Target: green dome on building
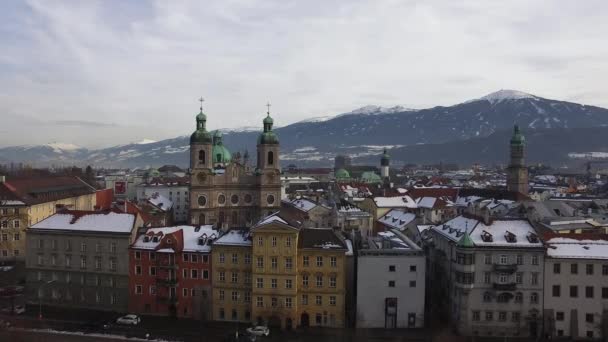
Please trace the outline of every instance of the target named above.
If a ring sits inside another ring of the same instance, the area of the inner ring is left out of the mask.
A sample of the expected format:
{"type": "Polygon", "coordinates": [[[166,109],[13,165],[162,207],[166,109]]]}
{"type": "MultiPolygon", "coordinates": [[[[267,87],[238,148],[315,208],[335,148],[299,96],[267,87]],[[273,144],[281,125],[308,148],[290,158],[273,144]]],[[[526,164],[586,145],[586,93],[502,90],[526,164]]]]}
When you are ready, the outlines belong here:
{"type": "Polygon", "coordinates": [[[524,145],[525,143],[525,139],[520,130],[519,126],[515,124],[513,133],[510,143],[511,141],[511,145],[524,145]]]}
{"type": "Polygon", "coordinates": [[[279,144],[279,140],[276,134],[272,131],[273,121],[268,112],[266,118],[264,118],[263,123],[263,128],[264,126],[263,132],[259,135],[258,140],[258,144],[268,144],[266,145],[275,144],[279,144]]]}
{"type": "Polygon", "coordinates": [[[226,164],[232,161],[232,154],[223,144],[222,137],[222,133],[218,130],[216,130],[213,135],[213,148],[212,146],[213,163],[222,163],[226,164]]]}
{"type": "Polygon", "coordinates": [[[338,180],[347,180],[351,178],[349,173],[346,169],[342,168],[340,169],[338,169],[335,173],[335,178],[338,180]]]}
{"type": "Polygon", "coordinates": [[[376,183],[381,183],[382,181],[381,177],[379,175],[372,171],[365,171],[361,176],[361,181],[365,183],[371,184],[376,183]]]}
{"type": "Polygon", "coordinates": [[[212,144],[212,137],[210,133],[206,131],[206,116],[203,112],[201,107],[200,113],[196,117],[197,128],[195,132],[191,135],[190,140],[190,144],[212,144]]]}

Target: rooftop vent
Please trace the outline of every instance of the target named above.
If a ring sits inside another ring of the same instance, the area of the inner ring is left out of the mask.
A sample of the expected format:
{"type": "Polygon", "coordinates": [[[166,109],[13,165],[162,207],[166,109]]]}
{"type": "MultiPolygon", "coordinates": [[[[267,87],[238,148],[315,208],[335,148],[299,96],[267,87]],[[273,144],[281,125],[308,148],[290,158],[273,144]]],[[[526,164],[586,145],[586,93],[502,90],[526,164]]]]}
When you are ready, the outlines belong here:
{"type": "Polygon", "coordinates": [[[539,241],[537,234],[533,233],[534,232],[529,232],[527,236],[528,241],[531,243],[538,243],[539,241]]]}
{"type": "Polygon", "coordinates": [[[485,230],[484,229],[481,235],[483,242],[493,242],[493,235],[485,230]]]}
{"type": "Polygon", "coordinates": [[[515,243],[517,242],[516,235],[508,231],[506,231],[505,234],[505,240],[510,243],[515,243]]]}
{"type": "Polygon", "coordinates": [[[582,247],[586,250],[589,250],[590,247],[585,245],[585,246],[582,247]]]}

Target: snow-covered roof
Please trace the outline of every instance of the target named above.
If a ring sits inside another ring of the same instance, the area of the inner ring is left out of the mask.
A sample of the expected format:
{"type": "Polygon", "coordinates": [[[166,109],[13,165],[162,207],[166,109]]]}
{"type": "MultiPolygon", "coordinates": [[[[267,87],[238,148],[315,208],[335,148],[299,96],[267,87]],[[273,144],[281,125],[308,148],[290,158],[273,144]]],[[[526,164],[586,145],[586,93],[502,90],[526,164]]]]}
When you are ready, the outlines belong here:
{"type": "Polygon", "coordinates": [[[582,259],[608,259],[608,240],[598,240],[584,239],[582,240],[570,238],[555,237],[557,238],[552,238],[546,241],[547,245],[547,256],[555,258],[582,259]]]}
{"type": "Polygon", "coordinates": [[[392,209],[384,215],[378,219],[378,222],[395,229],[402,230],[409,224],[416,219],[416,215],[412,213],[407,212],[402,209],[392,209]]]}
{"type": "Polygon", "coordinates": [[[460,197],[460,196],[456,198],[455,205],[460,206],[467,206],[472,203],[473,203],[484,198],[477,196],[466,196],[460,197]]]}
{"type": "Polygon", "coordinates": [[[318,204],[306,198],[298,198],[291,201],[283,201],[298,209],[302,211],[307,212],[311,210],[317,206],[318,204]]]}
{"type": "Polygon", "coordinates": [[[26,204],[22,201],[18,200],[0,200],[0,205],[5,206],[22,206],[26,204]]]}
{"type": "Polygon", "coordinates": [[[101,213],[92,211],[88,212],[76,211],[78,212],[57,213],[31,226],[29,229],[60,230],[87,231],[101,232],[124,233],[130,233],[134,227],[135,220],[136,216],[134,214],[110,212],[101,213]]]}
{"type": "Polygon", "coordinates": [[[227,232],[219,238],[212,243],[215,245],[239,246],[251,246],[252,244],[251,240],[249,237],[249,230],[242,230],[232,229],[227,232]]]}
{"type": "Polygon", "coordinates": [[[422,197],[417,199],[417,203],[418,207],[423,208],[429,208],[429,209],[433,208],[435,203],[437,199],[436,197],[422,197]]]}
{"type": "Polygon", "coordinates": [[[405,208],[417,208],[416,202],[409,196],[405,195],[406,196],[384,197],[374,197],[373,199],[377,207],[389,207],[400,208],[398,207],[405,208]]]}
{"type": "Polygon", "coordinates": [[[480,247],[490,246],[499,247],[542,247],[542,243],[538,238],[537,233],[527,220],[520,220],[516,219],[508,220],[494,220],[488,226],[483,222],[473,218],[468,218],[463,216],[459,216],[443,224],[432,227],[432,230],[449,239],[455,242],[459,241],[466,231],[469,235],[475,246],[480,247]]]}
{"type": "MultiPolygon", "coordinates": [[[[207,243],[201,244],[201,237],[205,243],[207,241],[212,241],[216,239],[218,235],[218,231],[214,230],[212,225],[204,225],[197,229],[197,227],[183,225],[183,226],[164,227],[154,228],[149,228],[145,234],[139,236],[132,246],[133,248],[151,250],[155,250],[161,243],[163,236],[174,233],[181,230],[183,235],[183,251],[188,252],[211,252],[211,246],[207,243]],[[154,238],[156,235],[157,239],[154,238]]],[[[160,248],[157,252],[162,252],[160,248]]],[[[166,245],[164,249],[168,249],[166,245]]],[[[168,251],[172,251],[170,247],[168,251]]]]}
{"type": "Polygon", "coordinates": [[[158,193],[154,193],[153,195],[148,198],[148,200],[151,204],[160,209],[164,211],[167,211],[171,209],[173,205],[172,201],[168,199],[162,195],[158,193]]]}
{"type": "Polygon", "coordinates": [[[284,224],[288,224],[287,221],[286,221],[278,215],[279,213],[280,212],[276,212],[263,218],[254,226],[258,226],[268,224],[272,222],[279,222],[284,224]]]}

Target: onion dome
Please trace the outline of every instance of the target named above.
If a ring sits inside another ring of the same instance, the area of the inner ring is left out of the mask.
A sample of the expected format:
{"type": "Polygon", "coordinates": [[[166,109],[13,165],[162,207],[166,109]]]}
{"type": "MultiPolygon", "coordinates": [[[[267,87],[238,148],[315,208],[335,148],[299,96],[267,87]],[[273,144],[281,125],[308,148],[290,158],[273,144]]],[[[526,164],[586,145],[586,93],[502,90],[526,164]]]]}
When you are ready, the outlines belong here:
{"type": "Polygon", "coordinates": [[[279,142],[277,135],[272,131],[273,122],[274,122],[272,118],[270,117],[269,112],[267,112],[267,116],[263,121],[263,128],[264,126],[263,132],[259,135],[258,140],[258,144],[278,144],[279,142]]]}
{"type": "Polygon", "coordinates": [[[232,159],[232,155],[230,151],[223,145],[222,138],[222,133],[217,129],[213,135],[213,145],[212,149],[213,161],[214,164],[218,163],[225,164],[230,163],[232,159]]]}
{"type": "Polygon", "coordinates": [[[520,130],[519,126],[515,124],[513,134],[510,142],[512,146],[513,145],[524,145],[525,143],[525,139],[520,130]]]}
{"type": "Polygon", "coordinates": [[[206,129],[206,115],[202,112],[202,106],[199,113],[196,117],[197,128],[195,132],[191,135],[190,140],[190,144],[212,144],[212,137],[210,133],[206,129]]]}
{"type": "Polygon", "coordinates": [[[388,153],[386,148],[384,148],[383,154],[381,158],[381,166],[389,166],[390,162],[390,156],[388,153]]]}

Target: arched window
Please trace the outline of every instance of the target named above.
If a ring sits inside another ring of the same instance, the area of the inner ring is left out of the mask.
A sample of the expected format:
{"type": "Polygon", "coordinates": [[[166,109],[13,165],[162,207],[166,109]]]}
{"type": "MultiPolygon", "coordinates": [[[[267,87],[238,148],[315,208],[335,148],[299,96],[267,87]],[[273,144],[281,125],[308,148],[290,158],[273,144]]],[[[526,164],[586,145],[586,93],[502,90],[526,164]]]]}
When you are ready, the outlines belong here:
{"type": "Polygon", "coordinates": [[[201,225],[204,225],[205,223],[205,214],[201,214],[203,213],[199,214],[199,219],[198,223],[201,225]]]}
{"type": "Polygon", "coordinates": [[[273,151],[269,151],[268,154],[268,165],[273,165],[274,161],[274,155],[273,151]]]}
{"type": "Polygon", "coordinates": [[[199,150],[198,155],[199,163],[201,164],[205,164],[205,151],[203,150],[199,150]]]}
{"type": "Polygon", "coordinates": [[[223,154],[219,153],[217,155],[216,153],[216,158],[217,162],[223,162],[222,155],[223,154]]]}

